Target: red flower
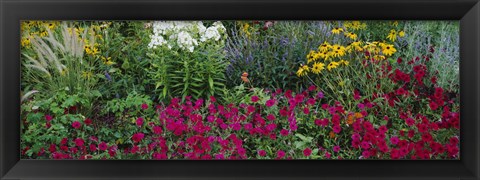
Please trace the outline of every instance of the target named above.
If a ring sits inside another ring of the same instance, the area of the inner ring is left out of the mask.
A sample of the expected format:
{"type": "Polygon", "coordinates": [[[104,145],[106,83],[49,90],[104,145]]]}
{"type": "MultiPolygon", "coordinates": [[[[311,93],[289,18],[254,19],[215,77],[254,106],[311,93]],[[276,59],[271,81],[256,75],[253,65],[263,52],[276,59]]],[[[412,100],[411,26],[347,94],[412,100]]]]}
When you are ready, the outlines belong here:
{"type": "Polygon", "coordinates": [[[278,152],[277,150],[277,158],[280,159],[284,157],[285,156],[285,152],[283,150],[279,150],[278,152]]]}
{"type": "Polygon", "coordinates": [[[258,152],[259,156],[263,156],[262,157],[266,156],[266,151],[264,150],[259,150],[258,152]]]}
{"type": "Polygon", "coordinates": [[[95,144],[90,144],[89,148],[91,152],[92,150],[92,152],[97,150],[97,148],[95,144]]]}
{"type": "Polygon", "coordinates": [[[75,121],[72,123],[72,127],[76,129],[79,129],[81,127],[81,123],[77,121],[75,121]]]}
{"type": "Polygon", "coordinates": [[[287,136],[289,134],[288,130],[284,129],[283,128],[280,132],[281,135],[283,136],[287,136]]]}
{"type": "Polygon", "coordinates": [[[433,102],[435,101],[430,101],[429,106],[431,109],[435,111],[438,107],[437,103],[433,102]]]}
{"type": "Polygon", "coordinates": [[[341,146],[334,146],[333,149],[334,152],[339,152],[341,148],[339,147],[341,146]]]}
{"type": "Polygon", "coordinates": [[[396,136],[394,136],[390,138],[390,140],[391,144],[396,145],[399,143],[399,138],[396,136]]]}
{"type": "Polygon", "coordinates": [[[56,152],[56,145],[55,144],[51,144],[49,148],[49,152],[52,153],[56,152]]]}
{"type": "Polygon", "coordinates": [[[157,134],[161,134],[163,130],[162,129],[160,126],[154,126],[153,129],[154,133],[157,134]]]}
{"type": "Polygon", "coordinates": [[[275,99],[270,99],[266,101],[266,106],[269,107],[273,107],[271,106],[275,105],[275,99]]]}
{"type": "Polygon", "coordinates": [[[257,96],[252,96],[251,99],[251,101],[255,103],[255,102],[259,101],[259,97],[257,96]]]}
{"type": "Polygon", "coordinates": [[[359,92],[356,88],[354,91],[354,100],[359,100],[361,97],[359,92]]]}
{"type": "Polygon", "coordinates": [[[149,106],[145,103],[144,102],[141,106],[142,109],[144,110],[148,109],[149,106]]]}
{"type": "Polygon", "coordinates": [[[52,116],[47,114],[46,116],[45,114],[45,117],[46,121],[50,121],[54,118],[52,116]]]}
{"type": "Polygon", "coordinates": [[[108,147],[106,143],[105,142],[101,142],[98,147],[101,151],[105,151],[108,147]]]}
{"type": "Polygon", "coordinates": [[[144,137],[145,135],[142,133],[137,133],[132,136],[132,140],[136,143],[140,142],[144,137]]]}
{"type": "Polygon", "coordinates": [[[90,118],[86,118],[84,121],[84,122],[88,127],[92,122],[92,120],[90,118]]]}
{"type": "Polygon", "coordinates": [[[138,119],[137,117],[136,124],[139,128],[140,127],[143,125],[144,119],[142,117],[139,117],[138,119]]]}
{"type": "Polygon", "coordinates": [[[307,157],[311,155],[312,151],[310,148],[305,148],[303,151],[304,156],[308,156],[307,157]]]}
{"type": "Polygon", "coordinates": [[[85,143],[83,139],[81,138],[76,138],[74,141],[77,146],[82,147],[84,144],[85,143]]]}

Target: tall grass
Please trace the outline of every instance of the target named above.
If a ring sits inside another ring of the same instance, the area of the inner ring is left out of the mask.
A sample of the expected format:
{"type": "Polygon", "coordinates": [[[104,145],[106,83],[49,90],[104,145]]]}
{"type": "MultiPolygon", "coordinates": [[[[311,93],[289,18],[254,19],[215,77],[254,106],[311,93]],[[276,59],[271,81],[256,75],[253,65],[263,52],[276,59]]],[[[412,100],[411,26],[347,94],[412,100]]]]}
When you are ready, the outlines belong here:
{"type": "Polygon", "coordinates": [[[48,98],[53,96],[60,90],[67,90],[71,95],[75,94],[88,92],[95,89],[96,81],[94,77],[94,69],[95,61],[87,60],[84,56],[85,39],[88,39],[92,45],[95,41],[93,32],[86,29],[82,32],[77,33],[72,26],[63,23],[57,32],[53,32],[47,28],[49,36],[43,37],[34,36],[31,40],[32,46],[32,52],[25,51],[22,55],[23,74],[22,81],[26,84],[31,84],[30,91],[24,94],[32,95],[32,92],[37,92],[34,96],[40,96],[44,98],[48,98]]]}

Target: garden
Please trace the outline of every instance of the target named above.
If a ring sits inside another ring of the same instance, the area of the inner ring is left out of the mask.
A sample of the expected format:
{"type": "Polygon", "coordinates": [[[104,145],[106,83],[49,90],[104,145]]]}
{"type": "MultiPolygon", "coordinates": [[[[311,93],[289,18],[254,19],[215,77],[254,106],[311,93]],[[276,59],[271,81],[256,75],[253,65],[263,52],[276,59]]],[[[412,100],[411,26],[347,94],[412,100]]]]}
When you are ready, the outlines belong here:
{"type": "Polygon", "coordinates": [[[442,159],[460,159],[459,21],[267,21],[21,21],[21,130],[20,143],[21,159],[165,160],[170,159],[207,160],[234,160],[241,159],[274,160],[296,159],[339,160],[374,159],[378,160],[403,159],[411,160],[442,159]]]}

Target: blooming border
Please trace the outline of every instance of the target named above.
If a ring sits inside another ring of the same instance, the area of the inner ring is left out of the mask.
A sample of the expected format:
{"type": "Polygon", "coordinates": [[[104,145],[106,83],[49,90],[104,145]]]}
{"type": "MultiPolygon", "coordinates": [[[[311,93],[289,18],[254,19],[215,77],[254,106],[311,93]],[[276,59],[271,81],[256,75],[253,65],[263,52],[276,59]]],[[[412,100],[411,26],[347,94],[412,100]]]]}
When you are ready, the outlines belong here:
{"type": "Polygon", "coordinates": [[[330,178],[392,178],[479,179],[480,175],[479,119],[479,77],[480,15],[480,3],[476,0],[467,0],[401,1],[397,0],[387,1],[376,0],[372,1],[351,1],[347,0],[331,1],[321,1],[305,0],[301,1],[285,0],[238,1],[230,0],[200,0],[158,1],[144,0],[140,1],[126,0],[109,1],[47,0],[30,1],[26,0],[2,0],[0,8],[1,16],[1,38],[2,42],[0,68],[0,148],[0,179],[61,178],[211,178],[236,178],[240,179],[259,178],[285,179],[330,178]],[[441,161],[391,161],[387,160],[375,161],[299,161],[164,161],[62,161],[40,160],[19,160],[19,118],[19,89],[20,79],[11,77],[20,77],[19,44],[20,20],[37,19],[74,20],[97,19],[108,19],[112,20],[133,19],[195,20],[202,19],[313,19],[317,20],[332,19],[448,19],[461,21],[461,115],[461,160],[441,161]],[[59,7],[64,11],[58,12],[59,7]]]}

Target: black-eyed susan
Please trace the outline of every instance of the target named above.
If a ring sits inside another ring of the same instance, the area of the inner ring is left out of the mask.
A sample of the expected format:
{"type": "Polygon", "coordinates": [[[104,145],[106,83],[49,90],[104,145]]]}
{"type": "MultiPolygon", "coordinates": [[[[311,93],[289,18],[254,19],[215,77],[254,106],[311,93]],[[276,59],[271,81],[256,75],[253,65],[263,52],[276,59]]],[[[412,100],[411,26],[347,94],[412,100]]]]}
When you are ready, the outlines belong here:
{"type": "Polygon", "coordinates": [[[309,67],[306,65],[301,65],[298,70],[296,74],[300,77],[306,75],[309,70],[309,67]]]}
{"type": "Polygon", "coordinates": [[[307,54],[306,59],[307,57],[307,63],[310,63],[314,61],[314,57],[316,53],[316,52],[312,50],[307,54]]]}
{"type": "Polygon", "coordinates": [[[312,72],[316,74],[320,73],[323,69],[324,70],[325,65],[324,63],[316,62],[311,69],[312,72]]]}
{"type": "Polygon", "coordinates": [[[405,36],[405,32],[403,31],[399,31],[398,33],[399,37],[404,37],[405,36]]]}
{"type": "Polygon", "coordinates": [[[346,31],[345,36],[353,40],[356,40],[357,39],[357,35],[355,33],[351,32],[347,32],[346,31]]]}
{"type": "Polygon", "coordinates": [[[396,30],[392,29],[388,35],[387,38],[388,39],[391,41],[395,41],[397,37],[397,33],[396,30]]]}
{"type": "Polygon", "coordinates": [[[386,45],[382,47],[382,52],[384,55],[389,56],[393,55],[396,51],[396,50],[393,45],[386,45]]]}
{"type": "Polygon", "coordinates": [[[332,34],[339,34],[344,31],[343,30],[343,29],[339,27],[335,27],[335,28],[331,30],[332,34]]]}
{"type": "Polygon", "coordinates": [[[327,68],[330,72],[331,70],[336,68],[340,65],[338,64],[340,63],[333,61],[329,63],[327,67],[327,68]]]}
{"type": "Polygon", "coordinates": [[[324,52],[328,51],[331,47],[331,45],[327,42],[325,40],[325,42],[321,44],[318,48],[318,49],[320,52],[324,52]]]}

